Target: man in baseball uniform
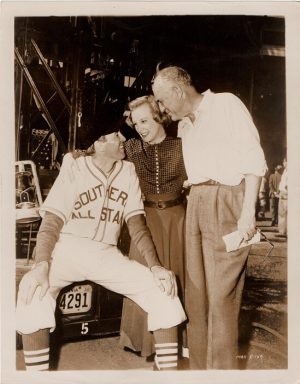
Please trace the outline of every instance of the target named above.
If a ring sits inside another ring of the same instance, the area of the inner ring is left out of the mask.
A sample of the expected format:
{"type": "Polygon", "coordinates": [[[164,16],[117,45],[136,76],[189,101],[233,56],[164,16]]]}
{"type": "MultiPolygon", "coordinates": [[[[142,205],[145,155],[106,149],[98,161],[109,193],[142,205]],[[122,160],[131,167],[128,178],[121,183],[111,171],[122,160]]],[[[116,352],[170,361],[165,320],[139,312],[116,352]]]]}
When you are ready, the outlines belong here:
{"type": "Polygon", "coordinates": [[[43,219],[37,237],[35,263],[32,269],[24,275],[19,287],[16,315],[17,321],[17,330],[22,336],[24,356],[27,370],[49,370],[49,333],[55,329],[55,319],[54,314],[57,296],[62,288],[76,281],[90,280],[133,300],[148,313],[148,329],[154,333],[156,345],[155,370],[177,369],[177,325],[187,319],[177,295],[177,289],[174,274],[160,266],[150,233],[145,223],[144,211],[138,179],[133,164],[124,160],[123,137],[118,131],[118,126],[111,123],[101,130],[102,134],[83,155],[76,158],[70,153],[65,155],[59,174],[50,192],[41,209],[43,219]],[[131,237],[147,261],[148,268],[124,256],[116,246],[124,220],[126,221],[131,237]]]}

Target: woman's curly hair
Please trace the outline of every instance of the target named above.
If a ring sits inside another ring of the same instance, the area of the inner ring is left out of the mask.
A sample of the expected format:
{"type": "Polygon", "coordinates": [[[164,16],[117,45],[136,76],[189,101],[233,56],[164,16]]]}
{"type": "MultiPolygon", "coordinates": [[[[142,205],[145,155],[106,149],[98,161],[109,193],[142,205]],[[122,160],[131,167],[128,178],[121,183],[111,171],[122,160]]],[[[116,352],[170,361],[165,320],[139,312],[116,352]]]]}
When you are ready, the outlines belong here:
{"type": "Polygon", "coordinates": [[[167,127],[171,122],[171,118],[165,113],[161,111],[158,104],[155,99],[153,95],[145,95],[147,96],[142,96],[137,98],[133,100],[128,103],[127,108],[124,113],[124,116],[126,116],[126,124],[128,124],[131,128],[135,128],[132,120],[131,113],[138,107],[144,104],[145,104],[149,105],[152,112],[153,118],[158,123],[163,125],[163,127],[167,127]]]}

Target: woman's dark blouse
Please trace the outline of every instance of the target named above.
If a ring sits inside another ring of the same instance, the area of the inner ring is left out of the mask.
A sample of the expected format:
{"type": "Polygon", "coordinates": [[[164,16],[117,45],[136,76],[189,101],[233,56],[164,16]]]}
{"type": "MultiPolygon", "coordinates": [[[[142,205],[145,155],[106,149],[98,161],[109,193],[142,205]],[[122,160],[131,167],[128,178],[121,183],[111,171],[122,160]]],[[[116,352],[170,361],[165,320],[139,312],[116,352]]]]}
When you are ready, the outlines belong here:
{"type": "Polygon", "coordinates": [[[152,194],[164,194],[181,192],[183,183],[187,178],[186,172],[183,159],[181,138],[166,137],[161,143],[152,145],[144,142],[139,139],[130,139],[124,143],[126,153],[128,160],[134,163],[139,180],[142,192],[145,196],[152,194]]]}

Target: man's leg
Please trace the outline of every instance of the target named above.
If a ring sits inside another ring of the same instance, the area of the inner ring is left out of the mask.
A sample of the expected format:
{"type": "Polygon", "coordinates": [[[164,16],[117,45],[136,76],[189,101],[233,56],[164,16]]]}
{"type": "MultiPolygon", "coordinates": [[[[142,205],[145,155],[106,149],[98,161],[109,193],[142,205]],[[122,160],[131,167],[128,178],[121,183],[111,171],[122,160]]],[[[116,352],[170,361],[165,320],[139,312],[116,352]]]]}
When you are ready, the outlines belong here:
{"type": "Polygon", "coordinates": [[[177,343],[177,326],[186,319],[183,309],[178,297],[172,298],[159,290],[154,281],[153,276],[149,269],[141,264],[122,255],[120,251],[115,247],[112,246],[102,251],[100,257],[99,252],[94,256],[89,253],[90,262],[85,265],[93,265],[93,268],[89,268],[87,278],[113,291],[124,295],[136,302],[140,307],[148,313],[148,330],[153,331],[155,340],[156,358],[155,360],[157,369],[161,370],[168,369],[176,369],[177,365],[178,344],[177,343]]]}
{"type": "Polygon", "coordinates": [[[39,330],[31,334],[23,334],[22,337],[24,358],[25,362],[26,370],[33,371],[45,370],[49,370],[49,336],[50,332],[49,328],[45,329],[39,330]]]}
{"type": "Polygon", "coordinates": [[[238,369],[237,359],[238,351],[238,323],[245,273],[246,262],[250,246],[237,251],[226,252],[225,245],[222,236],[237,230],[237,221],[240,215],[244,195],[243,184],[235,187],[220,186],[216,187],[203,187],[202,200],[202,211],[200,227],[202,234],[202,245],[209,305],[208,328],[208,352],[207,369],[238,369]]]}
{"type": "Polygon", "coordinates": [[[238,252],[234,251],[227,255],[223,252],[217,251],[208,243],[203,238],[204,247],[203,252],[208,256],[205,261],[207,274],[207,280],[209,303],[208,332],[208,352],[207,369],[238,369],[238,330],[240,306],[245,276],[245,270],[246,262],[249,250],[246,248],[238,252]]]}
{"type": "Polygon", "coordinates": [[[286,236],[287,234],[287,199],[284,199],[280,198],[279,201],[279,205],[278,212],[279,210],[278,217],[279,217],[278,228],[279,234],[282,235],[286,236]]]}
{"type": "Polygon", "coordinates": [[[269,202],[270,206],[271,220],[271,225],[274,225],[275,224],[274,215],[274,197],[270,197],[269,202]]]}
{"type": "MultiPolygon", "coordinates": [[[[83,281],[84,277],[81,272],[81,266],[76,267],[75,256],[76,248],[66,249],[65,245],[57,244],[55,251],[56,257],[54,257],[50,268],[49,281],[50,286],[46,294],[41,301],[40,296],[40,287],[37,288],[30,304],[25,304],[18,295],[16,314],[17,330],[22,336],[23,348],[26,370],[45,370],[49,369],[49,335],[55,328],[55,315],[56,299],[61,289],[67,285],[74,281],[83,281]],[[70,260],[66,257],[67,253],[71,255],[70,260]]],[[[79,250],[77,257],[82,255],[79,250]]]]}
{"type": "Polygon", "coordinates": [[[276,225],[277,227],[278,223],[278,215],[279,203],[279,199],[280,198],[276,197],[274,199],[274,225],[276,225]]]}
{"type": "Polygon", "coordinates": [[[274,226],[278,224],[278,204],[279,200],[276,196],[270,198],[270,208],[272,220],[271,224],[274,226]]]}
{"type": "Polygon", "coordinates": [[[55,319],[54,315],[55,309],[55,299],[47,292],[44,298],[40,301],[39,294],[40,290],[38,288],[30,304],[25,304],[18,298],[17,306],[16,310],[17,330],[22,336],[23,350],[26,370],[49,370],[49,338],[50,328],[54,329],[55,325],[55,319]]]}
{"type": "Polygon", "coordinates": [[[186,278],[185,301],[185,308],[188,316],[187,333],[187,341],[189,353],[189,364],[191,369],[207,369],[207,328],[208,308],[206,286],[202,249],[202,240],[199,225],[199,215],[201,215],[201,199],[200,190],[196,187],[192,187],[189,196],[186,217],[186,233],[185,237],[186,249],[186,278]]]}
{"type": "Polygon", "coordinates": [[[177,327],[173,327],[166,329],[161,329],[154,331],[155,347],[156,354],[155,359],[155,369],[160,370],[176,370],[178,363],[178,331],[177,327]]]}

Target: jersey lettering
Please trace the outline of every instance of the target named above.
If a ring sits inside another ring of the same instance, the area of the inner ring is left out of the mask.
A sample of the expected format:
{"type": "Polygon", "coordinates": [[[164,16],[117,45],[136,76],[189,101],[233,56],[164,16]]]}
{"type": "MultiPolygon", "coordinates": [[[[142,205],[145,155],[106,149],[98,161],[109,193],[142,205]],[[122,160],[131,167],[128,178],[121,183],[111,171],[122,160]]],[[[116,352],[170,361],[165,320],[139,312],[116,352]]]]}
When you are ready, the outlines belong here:
{"type": "Polygon", "coordinates": [[[118,189],[113,187],[110,187],[107,192],[108,196],[108,198],[114,201],[116,201],[116,198],[113,196],[115,196],[115,192],[119,190],[118,189]]]}
{"type": "Polygon", "coordinates": [[[123,220],[123,211],[121,215],[120,212],[120,210],[119,212],[118,210],[114,217],[112,221],[114,223],[120,224],[123,220]]]}
{"type": "MultiPolygon", "coordinates": [[[[104,221],[114,223],[120,225],[123,220],[123,210],[118,210],[118,206],[122,205],[124,207],[126,204],[128,198],[128,194],[124,191],[112,186],[109,186],[106,191],[106,194],[108,201],[113,201],[114,203],[108,205],[118,205],[115,207],[110,208],[108,207],[103,207],[100,213],[100,221],[104,221]]],[[[93,219],[97,218],[92,214],[92,212],[95,214],[94,210],[87,209],[88,204],[95,201],[100,198],[104,198],[104,184],[100,184],[83,192],[81,192],[77,200],[74,205],[74,208],[71,215],[71,220],[76,219],[93,219]]]]}
{"type": "Polygon", "coordinates": [[[81,208],[86,205],[92,201],[96,200],[98,197],[102,197],[103,194],[102,193],[101,188],[103,191],[104,187],[103,184],[100,184],[84,192],[80,193],[79,198],[75,203],[74,205],[74,209],[77,210],[81,208]]]}
{"type": "Polygon", "coordinates": [[[119,202],[117,201],[122,200],[122,205],[125,206],[128,196],[129,195],[125,192],[123,191],[121,191],[116,201],[119,202]]]}
{"type": "MultiPolygon", "coordinates": [[[[75,202],[74,207],[75,211],[80,209],[84,206],[95,200],[99,197],[102,197],[103,195],[102,191],[104,187],[102,183],[88,190],[81,193],[80,194],[78,200],[75,202]]],[[[128,196],[128,195],[125,191],[121,191],[117,188],[111,186],[107,190],[107,195],[110,200],[118,202],[121,200],[121,205],[125,206],[128,196]]]]}
{"type": "Polygon", "coordinates": [[[93,201],[97,199],[97,197],[95,189],[90,190],[88,191],[89,201],[93,201]]]}
{"type": "Polygon", "coordinates": [[[87,216],[85,216],[80,212],[78,212],[78,216],[80,216],[77,218],[82,218],[95,219],[95,217],[91,215],[91,211],[89,209],[87,212],[87,216]]]}
{"type": "Polygon", "coordinates": [[[121,214],[121,211],[116,211],[113,209],[103,207],[101,213],[101,221],[105,221],[119,224],[122,222],[123,218],[123,211],[121,214]]]}
{"type": "Polygon", "coordinates": [[[101,221],[111,221],[111,212],[114,210],[109,208],[103,207],[101,213],[101,221]]]}
{"type": "Polygon", "coordinates": [[[72,213],[71,219],[96,219],[94,218],[96,217],[91,215],[91,211],[89,209],[87,212],[87,215],[85,215],[81,212],[80,211],[76,214],[77,213],[73,212],[72,213]]]}
{"type": "Polygon", "coordinates": [[[118,202],[121,200],[121,204],[124,206],[125,206],[128,196],[128,194],[124,191],[120,191],[120,189],[111,186],[107,189],[107,193],[108,199],[118,202]]]}

